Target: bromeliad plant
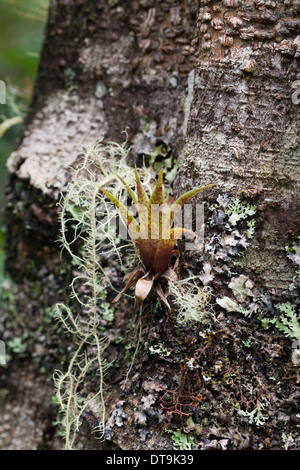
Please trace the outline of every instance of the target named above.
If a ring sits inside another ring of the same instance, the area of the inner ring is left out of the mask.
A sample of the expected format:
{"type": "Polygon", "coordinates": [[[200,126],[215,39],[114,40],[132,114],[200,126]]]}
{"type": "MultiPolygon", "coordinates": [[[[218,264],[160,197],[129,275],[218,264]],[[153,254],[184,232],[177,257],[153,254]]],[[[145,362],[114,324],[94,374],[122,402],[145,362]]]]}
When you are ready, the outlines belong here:
{"type": "Polygon", "coordinates": [[[165,199],[163,184],[163,168],[159,174],[157,183],[150,197],[143,188],[136,166],[135,168],[136,186],[136,195],[119,175],[115,174],[123,184],[130,195],[137,211],[139,224],[134,217],[120,201],[104,189],[100,188],[118,209],[121,217],[128,226],[130,236],[136,242],[143,264],[135,268],[129,276],[125,286],[113,301],[118,301],[122,294],[135,283],[135,295],[137,302],[141,305],[153,287],[159,297],[170,310],[170,307],[165,294],[158,280],[164,278],[173,281],[178,281],[176,271],[179,261],[179,251],[173,248],[184,231],[197,236],[193,231],[179,227],[172,228],[176,215],[189,200],[205,189],[215,185],[211,184],[201,188],[191,190],[172,202],[170,198],[165,199]],[[177,259],[172,269],[169,265],[173,253],[177,259]]]}

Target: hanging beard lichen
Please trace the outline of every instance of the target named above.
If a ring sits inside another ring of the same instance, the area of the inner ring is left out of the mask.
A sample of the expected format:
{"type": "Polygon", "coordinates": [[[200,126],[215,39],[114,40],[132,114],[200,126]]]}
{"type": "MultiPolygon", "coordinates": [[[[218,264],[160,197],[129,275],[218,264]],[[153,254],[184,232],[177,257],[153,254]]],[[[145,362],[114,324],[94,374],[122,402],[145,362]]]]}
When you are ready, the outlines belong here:
{"type": "MultiPolygon", "coordinates": [[[[131,240],[122,242],[113,229],[115,220],[118,216],[117,209],[106,201],[106,197],[99,187],[109,185],[110,190],[119,200],[124,201],[123,188],[119,180],[115,178],[113,172],[117,172],[121,177],[125,177],[130,184],[134,182],[135,172],[126,162],[129,150],[125,143],[121,145],[114,143],[105,145],[100,142],[92,148],[84,150],[83,162],[74,170],[74,174],[60,202],[61,210],[60,215],[62,248],[70,255],[75,274],[70,286],[70,298],[75,299],[74,309],[62,303],[55,305],[56,317],[73,337],[75,345],[66,372],[55,371],[54,376],[56,391],[56,399],[59,404],[62,417],[59,421],[60,433],[64,435],[66,449],[72,449],[81,424],[83,413],[97,405],[100,418],[97,427],[100,437],[104,436],[106,418],[105,413],[104,379],[105,371],[110,365],[105,362],[103,355],[109,341],[102,330],[108,322],[107,309],[107,289],[116,290],[111,281],[111,277],[104,266],[103,260],[115,258],[123,273],[128,272],[140,256],[131,240]],[[93,386],[87,384],[87,377],[93,375],[93,386]],[[125,249],[127,256],[122,256],[125,249]]],[[[154,176],[151,169],[143,167],[142,172],[144,185],[150,189],[154,176]]]]}

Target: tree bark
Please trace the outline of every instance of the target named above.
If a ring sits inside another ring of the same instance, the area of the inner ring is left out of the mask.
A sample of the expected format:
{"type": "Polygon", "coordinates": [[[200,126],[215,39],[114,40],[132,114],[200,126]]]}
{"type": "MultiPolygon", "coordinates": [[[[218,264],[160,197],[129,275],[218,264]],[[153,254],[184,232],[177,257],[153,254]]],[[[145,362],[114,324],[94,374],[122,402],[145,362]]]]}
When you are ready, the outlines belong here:
{"type": "MultiPolygon", "coordinates": [[[[242,449],[300,447],[297,429],[297,399],[299,395],[299,367],[291,361],[291,341],[273,326],[265,330],[258,315],[243,316],[219,301],[227,297],[246,308],[256,307],[269,320],[280,315],[280,305],[289,301],[295,310],[299,307],[299,281],[297,277],[299,221],[299,107],[292,99],[294,81],[299,80],[300,34],[299,5],[297,1],[261,1],[225,0],[221,2],[201,1],[114,1],[52,0],[34,97],[20,144],[8,161],[10,181],[7,193],[7,268],[14,285],[7,289],[3,306],[4,342],[21,336],[27,347],[22,356],[12,351],[8,365],[1,375],[4,391],[1,448],[61,448],[62,442],[53,423],[58,412],[51,399],[54,393],[51,377],[55,369],[67,363],[66,345],[72,342],[45,320],[45,309],[57,301],[71,281],[71,270],[62,275],[57,201],[71,177],[70,168],[81,161],[82,146],[93,145],[98,140],[122,142],[122,130],[127,128],[133,163],[152,153],[157,145],[163,143],[180,166],[173,189],[176,196],[191,188],[215,182],[216,187],[196,200],[206,202],[206,223],[213,211],[223,217],[206,226],[204,247],[200,253],[182,253],[181,275],[188,276],[187,266],[211,288],[216,323],[177,329],[174,311],[169,320],[162,312],[162,320],[148,314],[142,333],[143,343],[132,372],[140,374],[125,393],[120,384],[126,363],[109,371],[107,381],[107,402],[110,418],[106,441],[101,444],[92,436],[90,424],[98,419],[86,416],[77,441],[77,448],[172,449],[174,433],[178,428],[201,448],[242,449]],[[225,202],[239,196],[241,205],[255,205],[255,234],[239,258],[241,233],[233,235],[225,224],[226,213],[219,197],[225,202]],[[146,346],[155,338],[167,348],[171,356],[150,355],[146,346]],[[248,279],[251,293],[245,296],[230,287],[238,275],[248,279]],[[262,403],[265,420],[261,425],[251,421],[250,413],[262,403]],[[193,358],[195,368],[187,368],[187,362],[193,358]]],[[[135,316],[133,304],[124,301],[118,311],[118,331],[125,333],[127,322],[135,316]]],[[[122,345],[115,346],[112,353],[122,354],[122,345]]]]}

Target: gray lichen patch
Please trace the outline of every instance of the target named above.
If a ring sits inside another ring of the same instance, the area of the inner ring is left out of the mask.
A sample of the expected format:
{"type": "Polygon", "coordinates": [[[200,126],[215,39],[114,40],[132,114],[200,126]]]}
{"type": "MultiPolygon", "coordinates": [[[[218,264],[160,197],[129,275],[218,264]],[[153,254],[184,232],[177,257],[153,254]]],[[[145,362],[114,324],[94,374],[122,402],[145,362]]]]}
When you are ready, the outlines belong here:
{"type": "Polygon", "coordinates": [[[59,190],[63,189],[68,179],[68,170],[76,161],[84,145],[92,143],[104,136],[107,126],[102,101],[96,97],[90,97],[84,100],[73,90],[69,97],[63,92],[49,96],[43,106],[35,116],[24,132],[22,143],[16,151],[12,153],[7,163],[8,172],[15,174],[18,178],[28,180],[33,188],[37,188],[46,194],[52,192],[53,188],[59,190]]]}
{"type": "MultiPolygon", "coordinates": [[[[241,174],[247,179],[247,183],[252,184],[257,183],[257,173],[259,173],[259,169],[253,168],[250,173],[245,174],[245,162],[238,159],[236,149],[244,146],[236,140],[229,139],[225,134],[217,130],[212,126],[207,126],[199,129],[202,138],[190,136],[186,141],[179,158],[181,165],[181,176],[184,172],[188,179],[182,178],[181,187],[183,188],[187,181],[194,184],[201,179],[201,183],[218,182],[222,185],[222,191],[234,190],[241,181],[241,174]],[[218,158],[218,165],[216,165],[216,158],[218,158]]],[[[190,119],[193,120],[193,114],[197,112],[195,108],[191,113],[190,119]]]]}
{"type": "Polygon", "coordinates": [[[94,77],[101,69],[101,75],[105,73],[106,78],[111,87],[118,87],[127,88],[131,83],[131,66],[130,59],[134,42],[134,35],[130,33],[120,37],[118,41],[113,41],[107,42],[107,46],[103,47],[99,42],[86,39],[86,43],[79,52],[79,64],[81,65],[83,73],[94,77]]]}
{"type": "MultiPolygon", "coordinates": [[[[225,190],[243,191],[245,183],[275,200],[284,199],[287,206],[299,189],[299,141],[297,129],[298,125],[299,108],[292,103],[292,76],[289,80],[284,71],[270,68],[270,74],[264,78],[264,85],[261,87],[261,74],[266,70],[261,67],[260,75],[254,77],[245,75],[231,63],[228,65],[225,59],[220,65],[206,64],[189,74],[187,96],[185,102],[185,126],[188,136],[181,153],[182,166],[195,171],[189,171],[189,178],[203,174],[220,182],[225,190]]],[[[261,56],[267,55],[266,48],[261,56]]]]}
{"type": "Polygon", "coordinates": [[[292,264],[286,257],[277,235],[273,228],[266,223],[264,241],[263,246],[255,239],[244,255],[237,261],[237,265],[244,271],[252,271],[260,285],[271,289],[282,290],[287,289],[289,285],[292,281],[295,274],[295,269],[292,264]]]}

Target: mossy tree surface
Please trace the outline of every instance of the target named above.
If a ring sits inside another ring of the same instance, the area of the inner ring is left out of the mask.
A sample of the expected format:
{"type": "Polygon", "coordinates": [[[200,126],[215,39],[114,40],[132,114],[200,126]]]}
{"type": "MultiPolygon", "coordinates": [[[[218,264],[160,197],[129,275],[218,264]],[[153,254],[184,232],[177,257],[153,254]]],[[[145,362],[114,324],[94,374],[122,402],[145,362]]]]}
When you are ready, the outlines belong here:
{"type": "MultiPolygon", "coordinates": [[[[93,1],[52,2],[34,98],[20,144],[8,161],[10,176],[7,209],[7,268],[12,280],[13,300],[7,284],[4,323],[4,341],[22,338],[22,356],[13,351],[6,369],[1,369],[2,389],[8,390],[3,401],[5,425],[9,426],[10,410],[22,409],[23,422],[16,413],[13,431],[5,427],[1,446],[10,448],[63,447],[59,426],[52,426],[58,412],[51,378],[55,369],[67,371],[75,340],[57,326],[49,309],[58,301],[74,308],[68,289],[78,270],[66,253],[60,258],[59,198],[73,175],[70,166],[75,167],[83,161],[82,148],[92,146],[99,140],[123,142],[122,131],[127,128],[130,151],[127,163],[141,167],[157,157],[161,164],[166,156],[156,150],[162,146],[179,169],[173,187],[175,197],[192,188],[215,182],[215,187],[196,201],[206,200],[206,226],[204,243],[197,252],[186,252],[181,242],[180,284],[171,291],[174,299],[171,315],[153,297],[146,300],[140,319],[132,297],[123,297],[105,326],[105,334],[111,342],[105,352],[107,363],[112,363],[105,376],[106,424],[105,442],[100,442],[92,432],[102,415],[101,407],[94,403],[82,417],[82,423],[74,443],[76,448],[171,449],[175,441],[197,448],[250,449],[299,448],[299,363],[292,359],[292,343],[296,339],[299,316],[299,106],[292,101],[293,83],[299,79],[299,2],[246,2],[242,0],[215,2],[93,1]],[[202,301],[192,300],[198,315],[177,299],[198,295],[201,289],[202,301]],[[25,394],[21,377],[27,377],[25,394]],[[35,430],[29,439],[28,427],[35,430]]],[[[107,258],[103,265],[115,287],[122,284],[123,274],[117,261],[107,258]]],[[[94,376],[86,374],[85,391],[95,392],[94,376]]],[[[113,299],[114,293],[107,284],[107,300],[113,299]]]]}

